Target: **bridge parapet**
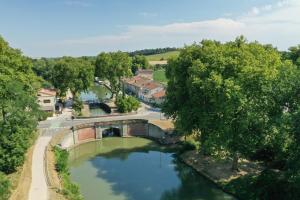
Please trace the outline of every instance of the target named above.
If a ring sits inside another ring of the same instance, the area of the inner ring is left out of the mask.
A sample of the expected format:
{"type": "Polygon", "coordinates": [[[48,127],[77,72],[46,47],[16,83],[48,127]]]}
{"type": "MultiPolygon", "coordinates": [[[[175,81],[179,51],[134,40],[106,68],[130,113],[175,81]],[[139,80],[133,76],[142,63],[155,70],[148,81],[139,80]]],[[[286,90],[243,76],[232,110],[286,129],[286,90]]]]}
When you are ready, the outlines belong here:
{"type": "Polygon", "coordinates": [[[75,145],[94,140],[98,140],[102,139],[104,131],[108,129],[119,129],[120,135],[122,137],[135,137],[133,136],[149,137],[159,139],[165,138],[166,134],[167,134],[172,130],[172,126],[164,122],[150,121],[143,119],[129,119],[127,120],[118,120],[97,122],[84,124],[75,126],[65,137],[61,142],[61,146],[64,148],[69,148],[75,145]]]}

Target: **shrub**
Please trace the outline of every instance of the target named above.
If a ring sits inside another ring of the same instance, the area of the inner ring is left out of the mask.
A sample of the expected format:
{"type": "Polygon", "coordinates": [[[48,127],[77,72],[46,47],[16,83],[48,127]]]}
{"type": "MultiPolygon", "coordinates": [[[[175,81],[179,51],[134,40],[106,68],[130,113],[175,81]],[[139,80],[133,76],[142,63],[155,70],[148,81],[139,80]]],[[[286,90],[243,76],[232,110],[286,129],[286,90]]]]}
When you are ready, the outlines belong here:
{"type": "Polygon", "coordinates": [[[59,173],[63,172],[61,173],[68,173],[69,170],[68,165],[68,159],[69,153],[65,150],[60,149],[59,147],[55,147],[54,150],[56,159],[56,163],[55,165],[56,169],[59,173]]]}
{"type": "Polygon", "coordinates": [[[140,104],[140,103],[136,98],[131,96],[126,96],[128,97],[118,97],[116,101],[116,105],[118,108],[119,112],[123,113],[127,113],[130,112],[135,111],[139,108],[140,104]]]}
{"type": "Polygon", "coordinates": [[[71,182],[69,172],[68,159],[69,153],[65,150],[58,148],[60,147],[55,147],[54,150],[56,161],[56,162],[55,166],[57,171],[61,178],[63,187],[62,193],[67,199],[74,200],[81,200],[83,199],[80,193],[79,187],[78,185],[71,182]]]}
{"type": "Polygon", "coordinates": [[[10,193],[10,183],[8,179],[6,177],[1,171],[0,173],[0,198],[1,200],[5,200],[9,199],[10,193]]]}

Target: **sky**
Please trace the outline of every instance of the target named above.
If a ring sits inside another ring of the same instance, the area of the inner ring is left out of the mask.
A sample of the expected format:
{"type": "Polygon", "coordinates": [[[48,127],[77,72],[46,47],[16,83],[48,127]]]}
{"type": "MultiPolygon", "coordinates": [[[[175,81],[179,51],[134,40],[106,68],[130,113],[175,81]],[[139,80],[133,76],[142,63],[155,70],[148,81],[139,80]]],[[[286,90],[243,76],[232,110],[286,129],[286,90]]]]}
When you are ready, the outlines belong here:
{"type": "Polygon", "coordinates": [[[300,43],[300,0],[0,0],[0,34],[11,46],[22,50],[25,55],[34,57],[83,56],[94,56],[103,51],[130,51],[148,48],[173,47],[182,47],[206,39],[218,40],[223,42],[233,40],[240,35],[245,35],[250,42],[256,40],[265,44],[272,44],[281,50],[285,50],[300,43]]]}

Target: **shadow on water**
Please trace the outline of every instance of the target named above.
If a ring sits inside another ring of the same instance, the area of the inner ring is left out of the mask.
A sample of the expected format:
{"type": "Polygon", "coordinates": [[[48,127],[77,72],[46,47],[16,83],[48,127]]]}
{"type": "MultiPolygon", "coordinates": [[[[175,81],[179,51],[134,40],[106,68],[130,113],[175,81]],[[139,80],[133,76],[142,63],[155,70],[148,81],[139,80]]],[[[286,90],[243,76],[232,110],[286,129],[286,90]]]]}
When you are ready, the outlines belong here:
{"type": "MultiPolygon", "coordinates": [[[[122,199],[131,200],[196,200],[205,199],[210,200],[233,199],[232,197],[224,193],[214,185],[178,159],[169,149],[163,148],[151,141],[139,138],[137,141],[137,146],[134,145],[136,139],[107,138],[110,140],[107,144],[105,140],[98,142],[98,144],[89,144],[93,149],[88,152],[82,153],[80,149],[74,149],[71,153],[73,161],[71,166],[79,167],[83,162],[89,162],[96,171],[95,178],[103,180],[111,187],[112,198],[122,196],[122,199]],[[111,148],[111,145],[115,145],[115,148],[111,148]]],[[[99,193],[99,198],[102,196],[99,193]]]]}

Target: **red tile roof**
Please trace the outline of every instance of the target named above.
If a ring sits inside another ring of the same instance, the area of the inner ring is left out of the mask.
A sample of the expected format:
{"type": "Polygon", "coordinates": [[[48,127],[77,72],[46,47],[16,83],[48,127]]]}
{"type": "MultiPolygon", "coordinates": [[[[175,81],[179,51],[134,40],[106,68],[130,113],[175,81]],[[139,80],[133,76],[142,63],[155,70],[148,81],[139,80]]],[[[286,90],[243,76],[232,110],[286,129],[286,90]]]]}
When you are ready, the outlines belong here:
{"type": "Polygon", "coordinates": [[[149,82],[145,84],[144,87],[150,90],[160,87],[161,87],[161,85],[155,82],[149,82]]]}
{"type": "Polygon", "coordinates": [[[133,85],[137,87],[144,87],[144,85],[145,85],[149,82],[151,82],[151,80],[144,77],[139,76],[135,76],[133,77],[128,79],[124,79],[124,83],[125,82],[129,84],[133,85]]]}
{"type": "Polygon", "coordinates": [[[153,94],[152,96],[156,99],[164,97],[166,94],[165,90],[162,90],[158,92],[153,94]]]}
{"type": "Polygon", "coordinates": [[[55,90],[42,88],[43,89],[41,89],[37,92],[40,94],[45,94],[51,96],[56,96],[56,91],[55,90]]]}

